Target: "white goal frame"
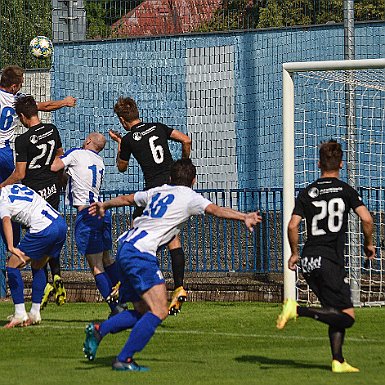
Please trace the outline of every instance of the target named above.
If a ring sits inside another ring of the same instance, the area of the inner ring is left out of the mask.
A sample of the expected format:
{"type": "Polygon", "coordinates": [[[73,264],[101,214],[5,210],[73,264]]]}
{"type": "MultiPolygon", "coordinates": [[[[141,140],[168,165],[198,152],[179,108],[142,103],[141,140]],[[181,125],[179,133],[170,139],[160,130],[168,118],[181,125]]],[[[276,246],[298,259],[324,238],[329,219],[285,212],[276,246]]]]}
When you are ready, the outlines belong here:
{"type": "Polygon", "coordinates": [[[287,227],[291,217],[295,199],[295,171],[294,167],[295,157],[295,106],[294,83],[294,74],[297,72],[340,70],[385,69],[385,59],[366,59],[364,60],[349,60],[327,61],[293,62],[283,63],[283,230],[284,234],[283,257],[284,283],[284,299],[291,298],[296,298],[296,278],[295,273],[288,269],[288,259],[290,258],[291,252],[287,234],[287,227]]]}

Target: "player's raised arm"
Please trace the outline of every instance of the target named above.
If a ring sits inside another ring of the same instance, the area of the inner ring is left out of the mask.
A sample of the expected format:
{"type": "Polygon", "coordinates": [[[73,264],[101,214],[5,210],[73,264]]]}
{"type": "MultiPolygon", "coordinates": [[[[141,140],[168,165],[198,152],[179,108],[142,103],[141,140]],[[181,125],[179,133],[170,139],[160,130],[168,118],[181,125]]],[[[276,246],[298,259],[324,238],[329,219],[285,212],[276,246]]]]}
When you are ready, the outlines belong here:
{"type": "Polygon", "coordinates": [[[187,159],[190,157],[192,141],[190,137],[179,131],[174,129],[169,138],[182,144],[182,159],[187,159]]]}
{"type": "MultiPolygon", "coordinates": [[[[117,167],[120,172],[124,172],[126,171],[128,167],[129,160],[130,159],[126,160],[121,159],[120,154],[121,154],[122,138],[121,134],[111,129],[109,133],[110,138],[116,142],[117,142],[118,146],[116,158],[116,163],[117,167]]],[[[130,156],[130,152],[126,150],[129,159],[130,156]]]]}
{"type": "Polygon", "coordinates": [[[50,168],[52,172],[58,172],[60,170],[64,169],[65,166],[64,163],[60,157],[55,157],[55,158],[50,168]]]}
{"type": "Polygon", "coordinates": [[[105,212],[105,210],[115,207],[131,206],[135,204],[134,198],[134,194],[130,194],[130,195],[119,196],[110,200],[103,202],[95,202],[90,205],[89,209],[89,213],[94,216],[98,215],[103,217],[105,212]]]}
{"type": "Polygon", "coordinates": [[[48,112],[54,111],[64,107],[75,107],[77,100],[77,99],[71,96],[68,96],[61,100],[53,100],[42,102],[37,102],[37,107],[39,111],[43,111],[48,112]]]}
{"type": "Polygon", "coordinates": [[[206,207],[205,212],[206,213],[220,218],[237,220],[239,221],[243,221],[251,233],[253,230],[253,226],[262,221],[262,217],[260,216],[258,212],[243,213],[230,208],[218,206],[214,204],[210,204],[206,207]]]}

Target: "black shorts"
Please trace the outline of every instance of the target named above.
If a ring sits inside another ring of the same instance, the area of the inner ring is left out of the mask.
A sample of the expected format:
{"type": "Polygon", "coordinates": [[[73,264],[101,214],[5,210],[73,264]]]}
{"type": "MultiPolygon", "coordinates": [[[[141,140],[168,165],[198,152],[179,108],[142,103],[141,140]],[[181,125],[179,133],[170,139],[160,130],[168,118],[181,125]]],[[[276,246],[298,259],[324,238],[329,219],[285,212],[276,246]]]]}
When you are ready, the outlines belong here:
{"type": "Polygon", "coordinates": [[[326,258],[319,256],[302,255],[301,260],[302,273],[311,290],[315,293],[323,307],[332,307],[340,310],[353,307],[351,299],[351,293],[349,284],[348,284],[346,272],[344,267],[326,258]]]}

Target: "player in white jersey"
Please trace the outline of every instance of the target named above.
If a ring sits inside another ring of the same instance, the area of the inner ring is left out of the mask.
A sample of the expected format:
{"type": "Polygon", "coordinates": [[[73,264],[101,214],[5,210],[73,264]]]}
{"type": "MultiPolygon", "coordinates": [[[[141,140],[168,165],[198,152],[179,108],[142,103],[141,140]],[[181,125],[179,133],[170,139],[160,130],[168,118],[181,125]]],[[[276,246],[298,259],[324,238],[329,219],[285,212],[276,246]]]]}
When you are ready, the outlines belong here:
{"type": "MultiPolygon", "coordinates": [[[[24,79],[24,70],[17,66],[9,66],[2,69],[0,81],[0,183],[8,178],[14,170],[14,159],[11,145],[14,141],[14,131],[18,122],[18,117],[15,111],[14,106],[15,99],[19,95],[24,79]]],[[[76,99],[71,96],[68,96],[61,100],[41,102],[37,102],[38,110],[47,112],[54,111],[63,107],[74,107],[76,104],[76,99]]]]}
{"type": "Polygon", "coordinates": [[[7,264],[8,282],[15,307],[15,314],[9,317],[10,321],[4,328],[12,328],[16,326],[25,326],[41,322],[40,305],[46,283],[46,278],[42,268],[50,258],[59,258],[61,249],[65,241],[67,228],[65,221],[50,205],[33,190],[21,184],[13,184],[0,189],[0,217],[2,221],[7,246],[11,255],[7,264]],[[22,277],[19,269],[23,267],[31,261],[33,278],[32,287],[32,304],[31,311],[27,314],[25,309],[23,289],[24,289],[22,277]],[[14,245],[13,232],[11,222],[16,222],[28,229],[16,248],[14,245]]]}
{"type": "Polygon", "coordinates": [[[122,299],[133,302],[134,310],[122,312],[102,323],[92,323],[86,326],[86,339],[84,343],[84,352],[89,359],[93,360],[100,342],[108,333],[115,333],[129,328],[133,328],[128,340],[112,366],[113,370],[146,371],[149,369],[138,365],[133,359],[134,354],[142,350],[154,334],[156,329],[168,314],[167,298],[165,281],[160,270],[156,252],[161,245],[166,244],[178,234],[185,221],[192,215],[209,214],[222,218],[238,220],[244,222],[251,232],[253,227],[263,219],[257,212],[242,213],[232,209],[218,206],[191,189],[195,181],[196,170],[190,159],[182,159],[173,163],[171,170],[170,185],[165,185],[131,195],[118,197],[103,203],[95,203],[91,205],[90,212],[96,215],[103,216],[106,209],[113,207],[137,205],[145,208],[142,216],[135,219],[133,224],[134,228],[121,236],[118,253],[116,258],[122,282],[121,289],[122,299]]]}
{"type": "MultiPolygon", "coordinates": [[[[111,256],[112,243],[111,232],[111,216],[109,212],[102,219],[88,214],[88,208],[92,202],[101,201],[100,192],[105,170],[105,166],[102,157],[98,154],[105,147],[106,139],[101,133],[90,133],[85,140],[82,148],[71,149],[59,158],[55,159],[51,167],[51,171],[65,170],[69,178],[67,185],[66,201],[78,210],[75,228],[75,236],[78,252],[86,257],[95,279],[96,285],[104,299],[108,300],[112,291],[112,287],[116,285],[118,280],[115,262],[111,256]]],[[[108,301],[111,311],[115,309],[117,303],[108,301]]]]}
{"type": "MultiPolygon", "coordinates": [[[[14,65],[3,68],[1,72],[0,85],[0,183],[4,181],[11,175],[15,168],[13,149],[12,148],[14,140],[14,132],[19,120],[14,108],[15,99],[19,95],[24,95],[19,92],[22,86],[24,79],[24,70],[18,66],[14,65]]],[[[38,110],[47,112],[54,111],[63,107],[74,107],[76,104],[76,99],[71,96],[68,96],[61,100],[36,102],[38,110]]],[[[20,226],[13,222],[14,246],[20,241],[20,226]]],[[[0,234],[5,244],[4,234],[0,223],[0,234]]]]}

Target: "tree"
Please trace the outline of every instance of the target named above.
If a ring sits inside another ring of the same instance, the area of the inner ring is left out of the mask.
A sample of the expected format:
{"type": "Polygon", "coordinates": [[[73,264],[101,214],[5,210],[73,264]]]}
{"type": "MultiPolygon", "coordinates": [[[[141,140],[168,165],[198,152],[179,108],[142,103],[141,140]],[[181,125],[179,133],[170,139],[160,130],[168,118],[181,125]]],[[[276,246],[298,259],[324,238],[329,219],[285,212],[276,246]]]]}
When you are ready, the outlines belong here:
{"type": "Polygon", "coordinates": [[[51,16],[51,0],[9,0],[0,2],[0,21],[1,25],[0,34],[0,67],[2,68],[7,65],[15,64],[25,68],[50,67],[50,59],[35,59],[29,52],[29,43],[31,39],[38,35],[43,35],[48,37],[52,37],[51,16]]]}
{"type": "Polygon", "coordinates": [[[118,1],[114,0],[85,0],[85,6],[87,17],[87,38],[100,38],[113,37],[114,33],[110,26],[145,0],[122,0],[118,1]]]}

